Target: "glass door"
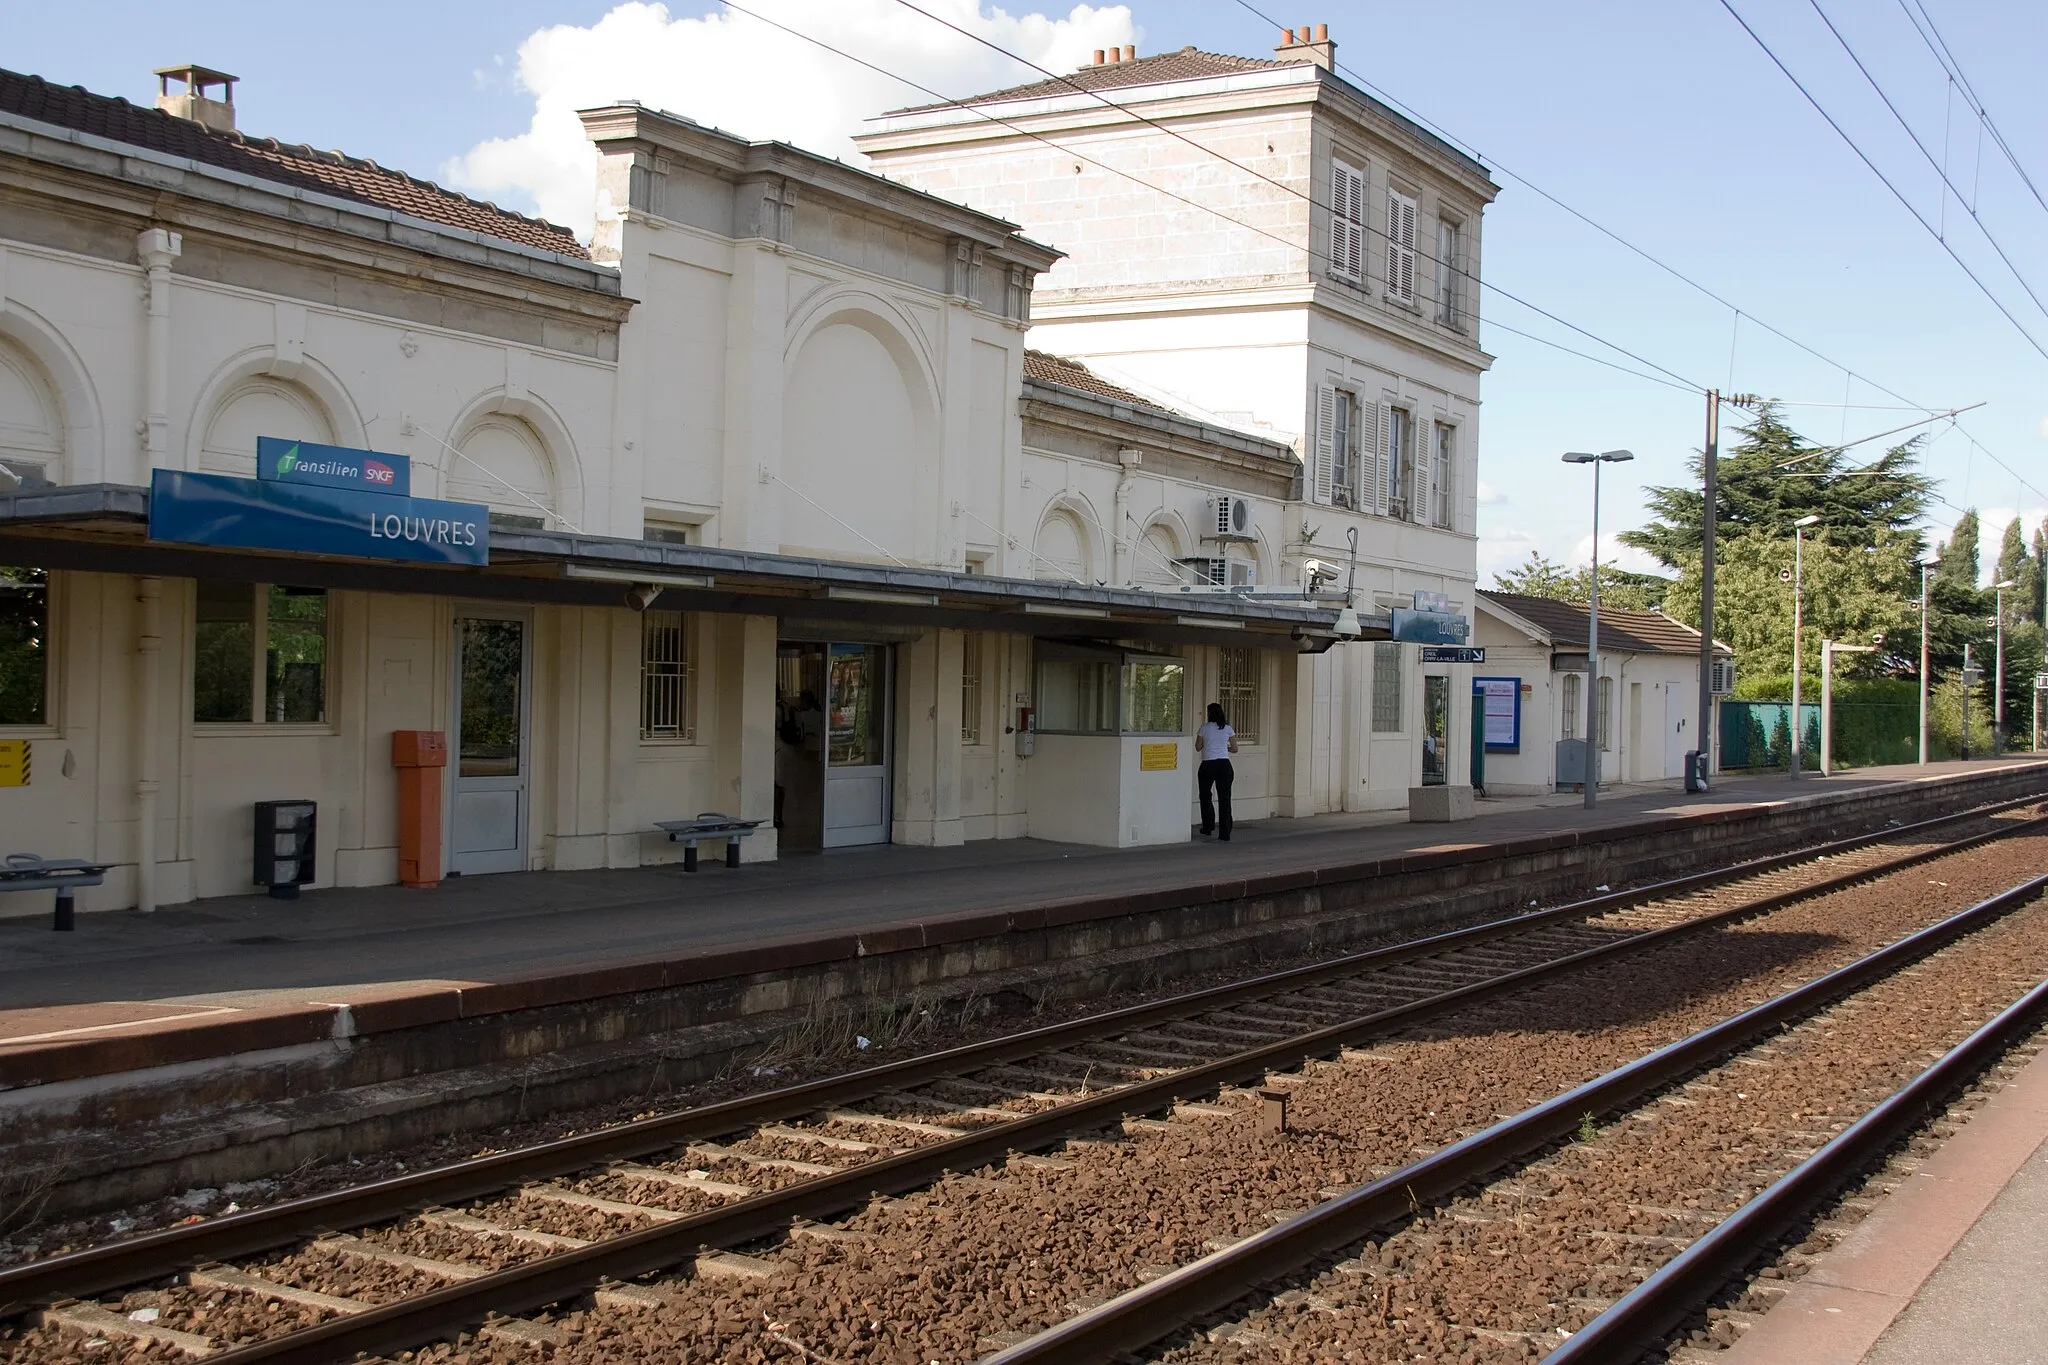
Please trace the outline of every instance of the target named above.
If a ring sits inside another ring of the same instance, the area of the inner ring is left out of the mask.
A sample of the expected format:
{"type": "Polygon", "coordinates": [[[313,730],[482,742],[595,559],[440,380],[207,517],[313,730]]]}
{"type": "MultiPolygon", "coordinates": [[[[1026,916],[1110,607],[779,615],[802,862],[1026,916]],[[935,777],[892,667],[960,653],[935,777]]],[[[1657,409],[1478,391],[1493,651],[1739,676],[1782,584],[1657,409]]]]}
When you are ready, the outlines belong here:
{"type": "Polygon", "coordinates": [[[1450,725],[1449,705],[1450,679],[1442,675],[1429,675],[1424,677],[1424,738],[1422,782],[1425,786],[1446,784],[1448,779],[1448,737],[1450,725]]]}
{"type": "Polygon", "coordinates": [[[528,711],[527,621],[509,616],[457,616],[455,623],[455,772],[452,789],[448,862],[451,873],[471,874],[525,870],[529,766],[526,738],[528,711]]]}
{"type": "Polygon", "coordinates": [[[831,643],[826,651],[825,745],[823,845],[829,847],[888,842],[890,830],[889,751],[889,647],[875,644],[831,643]]]}

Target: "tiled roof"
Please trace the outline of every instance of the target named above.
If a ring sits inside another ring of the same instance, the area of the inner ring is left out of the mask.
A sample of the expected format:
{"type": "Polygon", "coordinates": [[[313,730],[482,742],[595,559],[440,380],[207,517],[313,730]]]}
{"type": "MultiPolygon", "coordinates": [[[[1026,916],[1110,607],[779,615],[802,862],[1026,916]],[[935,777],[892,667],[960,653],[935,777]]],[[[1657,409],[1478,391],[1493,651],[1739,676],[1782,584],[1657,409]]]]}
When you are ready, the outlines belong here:
{"type": "Polygon", "coordinates": [[[1087,66],[1064,77],[1041,80],[965,99],[890,111],[894,113],[911,113],[952,107],[957,103],[973,104],[1040,98],[1072,93],[1076,90],[1097,91],[1309,64],[1305,58],[1287,62],[1204,52],[1190,46],[1175,51],[1124,61],[1087,66]]]}
{"type": "Polygon", "coordinates": [[[1176,416],[1185,416],[1153,400],[1105,380],[1078,361],[1027,348],[1023,372],[1026,379],[1055,384],[1119,403],[1176,416]]]}
{"type": "Polygon", "coordinates": [[[271,181],[346,199],[565,256],[588,260],[588,253],[568,229],[479,201],[369,161],[334,152],[209,129],[195,122],[75,87],[57,86],[35,76],[0,70],[0,112],[271,181]]]}
{"type": "MultiPolygon", "coordinates": [[[[1632,653],[1655,653],[1697,656],[1701,644],[1698,632],[1664,613],[1603,606],[1600,613],[1601,644],[1604,649],[1632,653]]],[[[1584,604],[1482,589],[1479,594],[1548,633],[1555,645],[1584,648],[1588,640],[1588,607],[1584,604]]],[[[1716,645],[1717,653],[1733,653],[1724,645],[1716,645]]]]}

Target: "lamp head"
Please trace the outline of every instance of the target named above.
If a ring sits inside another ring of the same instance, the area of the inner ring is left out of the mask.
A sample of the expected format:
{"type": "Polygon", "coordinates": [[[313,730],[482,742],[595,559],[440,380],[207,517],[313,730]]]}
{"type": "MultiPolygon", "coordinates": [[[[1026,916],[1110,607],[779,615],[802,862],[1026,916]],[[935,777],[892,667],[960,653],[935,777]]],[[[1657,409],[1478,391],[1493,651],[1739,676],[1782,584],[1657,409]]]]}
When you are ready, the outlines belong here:
{"type": "Polygon", "coordinates": [[[1809,514],[1794,521],[1795,527],[1803,528],[1815,525],[1821,521],[1821,517],[1817,514],[1809,514]]]}
{"type": "Polygon", "coordinates": [[[1998,590],[2005,590],[2013,588],[2017,585],[2015,580],[2008,579],[1994,584],[1994,588],[1998,590]]]}
{"type": "Polygon", "coordinates": [[[1363,632],[1356,611],[1347,603],[1334,622],[1332,630],[1338,637],[1349,640],[1358,638],[1363,632]]]}
{"type": "Polygon", "coordinates": [[[1625,462],[1632,461],[1635,457],[1631,451],[1624,449],[1619,449],[1600,453],[1598,459],[1603,462],[1625,462]]]}
{"type": "Polygon", "coordinates": [[[1568,452],[1562,455],[1563,462],[1577,464],[1591,463],[1600,458],[1592,453],[1584,452],[1568,452]]]}

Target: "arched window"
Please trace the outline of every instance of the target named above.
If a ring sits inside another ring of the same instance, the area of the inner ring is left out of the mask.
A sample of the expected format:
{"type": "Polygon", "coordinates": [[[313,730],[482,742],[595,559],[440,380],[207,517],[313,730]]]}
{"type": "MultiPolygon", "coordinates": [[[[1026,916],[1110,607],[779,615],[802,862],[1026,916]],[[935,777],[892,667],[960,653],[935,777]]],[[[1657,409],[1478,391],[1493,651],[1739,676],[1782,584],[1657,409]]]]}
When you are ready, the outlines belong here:
{"type": "Polygon", "coordinates": [[[1132,573],[1133,580],[1141,585],[1170,587],[1188,581],[1188,572],[1177,563],[1181,551],[1168,527],[1156,524],[1148,528],[1136,544],[1132,573]]]}
{"type": "Polygon", "coordinates": [[[256,442],[259,435],[337,445],[335,430],[319,401],[298,385],[268,376],[256,376],[235,385],[220,401],[207,425],[199,457],[200,470],[254,478],[256,442]]]}
{"type": "Polygon", "coordinates": [[[1071,512],[1061,509],[1049,514],[1041,525],[1034,548],[1033,576],[1037,578],[1089,582],[1088,557],[1084,532],[1078,520],[1071,512]]]}
{"type": "Polygon", "coordinates": [[[485,504],[502,517],[527,519],[526,524],[545,525],[556,511],[553,466],[544,443],[532,426],[518,417],[494,413],[473,424],[457,444],[460,455],[444,452],[445,471],[444,494],[453,500],[485,504]]]}
{"type": "MultiPolygon", "coordinates": [[[[0,339],[0,464],[23,481],[33,478],[60,481],[60,464],[64,453],[62,412],[52,389],[36,362],[17,348],[0,339]]],[[[12,481],[0,475],[0,491],[12,486],[12,481]]]]}

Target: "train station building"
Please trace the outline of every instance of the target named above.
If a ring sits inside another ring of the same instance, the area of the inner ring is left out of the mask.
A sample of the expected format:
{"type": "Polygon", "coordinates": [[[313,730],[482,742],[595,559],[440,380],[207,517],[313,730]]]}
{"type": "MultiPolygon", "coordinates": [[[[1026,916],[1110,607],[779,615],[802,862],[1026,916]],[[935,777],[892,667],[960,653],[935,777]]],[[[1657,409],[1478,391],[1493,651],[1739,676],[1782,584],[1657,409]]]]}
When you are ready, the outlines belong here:
{"type": "MultiPolygon", "coordinates": [[[[1323,388],[1310,384],[1295,424],[1196,410],[1026,343],[1040,290],[1067,245],[928,189],[628,103],[582,114],[599,166],[594,241],[365,161],[238,131],[230,75],[187,66],[160,71],[157,108],[0,72],[0,730],[23,779],[0,790],[4,848],[109,864],[89,908],[146,907],[250,891],[256,804],[303,799],[318,808],[311,886],[399,881],[397,733],[445,735],[440,852],[419,876],[635,866],[679,857],[655,824],[712,810],[763,824],[740,848],[750,861],[801,848],[1032,836],[1113,845],[1186,841],[1194,793],[1189,733],[1208,699],[1225,701],[1241,734],[1237,808],[1246,819],[1404,804],[1414,788],[1464,785],[1470,668],[1395,641],[1396,618],[1470,618],[1477,352],[1449,446],[1415,436],[1427,405],[1375,423],[1409,422],[1408,475],[1442,449],[1439,480],[1396,507],[1329,490],[1365,480],[1352,437],[1309,419],[1323,388]],[[1352,531],[1359,531],[1353,621],[1340,619],[1352,531]]],[[[1298,74],[1320,90],[1329,73],[1304,54],[1266,65],[1298,74]]]]}

